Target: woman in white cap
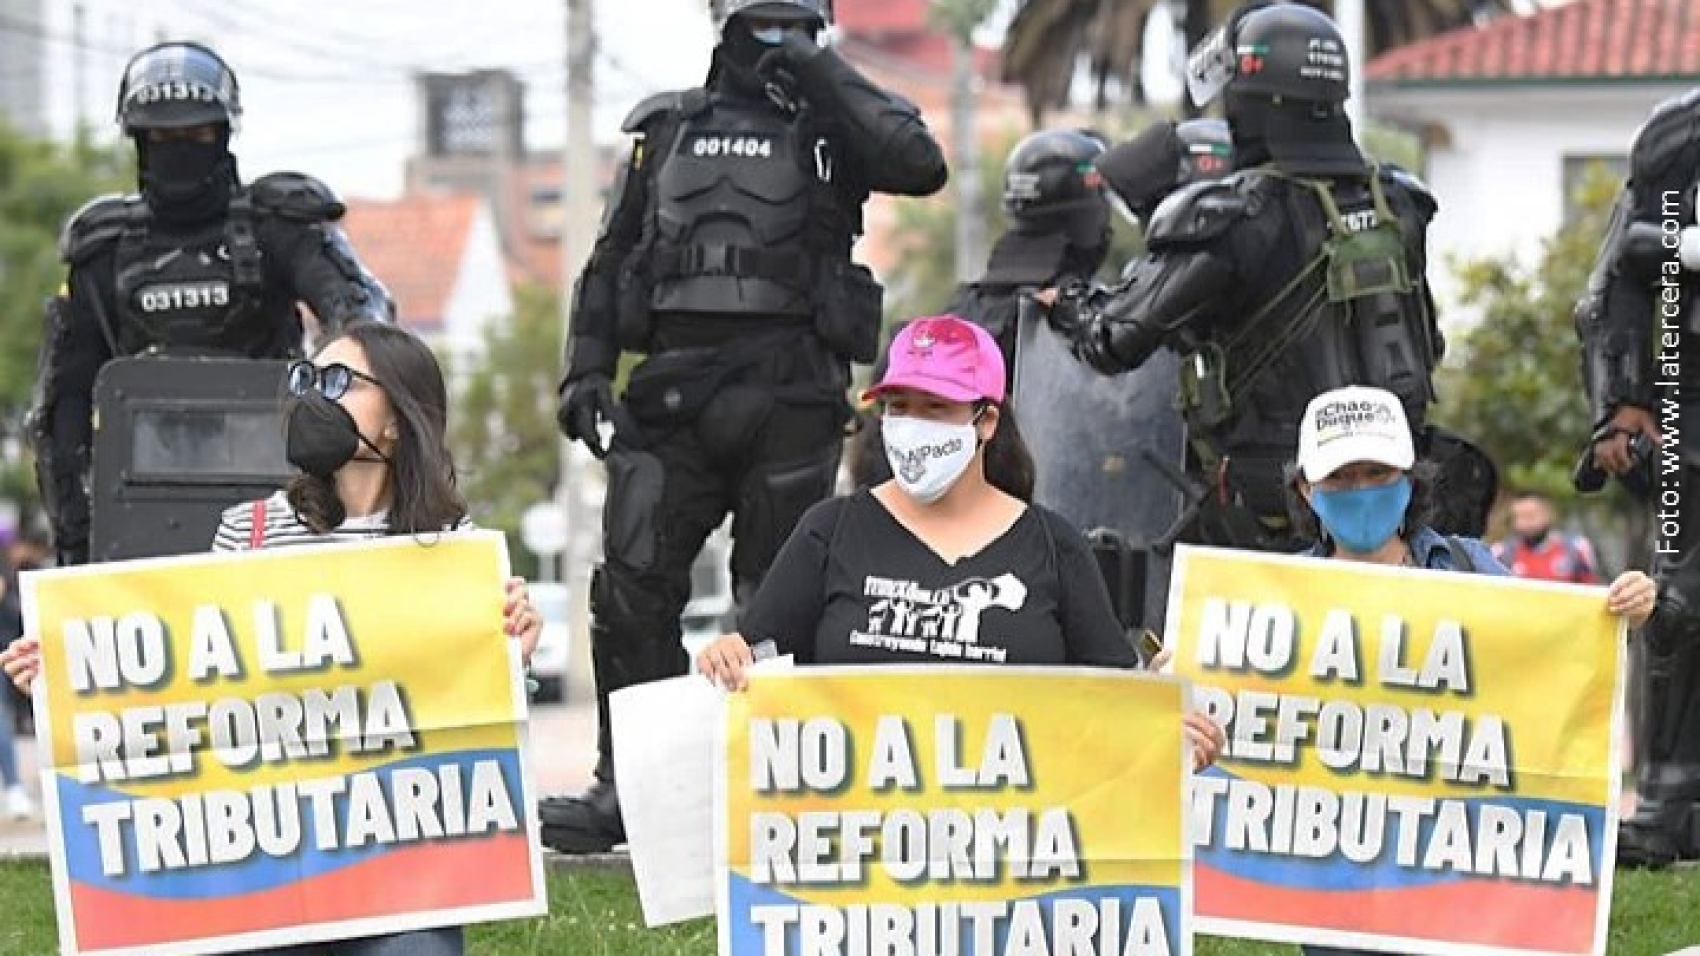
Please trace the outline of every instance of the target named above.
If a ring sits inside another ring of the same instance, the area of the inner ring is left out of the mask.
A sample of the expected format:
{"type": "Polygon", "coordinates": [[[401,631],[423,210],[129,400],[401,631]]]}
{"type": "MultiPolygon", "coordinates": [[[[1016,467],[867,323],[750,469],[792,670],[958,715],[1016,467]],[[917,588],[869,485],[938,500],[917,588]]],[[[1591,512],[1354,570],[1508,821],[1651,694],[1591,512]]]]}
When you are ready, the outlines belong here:
{"type": "MultiPolygon", "coordinates": [[[[816,505],[800,520],[741,619],[741,632],[724,635],[698,653],[697,669],[723,687],[742,691],[755,646],[767,641],[802,664],[929,663],[1062,664],[1135,668],[1141,664],[1115,615],[1105,585],[1081,534],[1062,517],[1031,502],[1034,467],[1006,404],[1006,365],[996,343],[983,328],[954,316],[916,319],[893,340],[887,373],[866,395],[882,402],[884,441],[893,479],[816,505]]],[[[1196,766],[1212,763],[1224,740],[1221,729],[1201,714],[1186,715],[1196,766]]]]}
{"type": "MultiPolygon", "coordinates": [[[[1509,572],[1478,539],[1443,536],[1425,524],[1435,491],[1432,466],[1415,458],[1412,437],[1403,406],[1394,394],[1376,388],[1350,387],[1323,393],[1311,401],[1301,422],[1297,460],[1289,470],[1289,501],[1296,532],[1316,538],[1311,556],[1379,564],[1509,576],[1509,572]]],[[[1632,628],[1643,625],[1655,610],[1656,586],[1648,575],[1631,569],[1618,576],[1608,588],[1607,610],[1624,616],[1632,628]]],[[[1306,956],[1355,956],[1361,951],[1305,945],[1306,956]]]]}

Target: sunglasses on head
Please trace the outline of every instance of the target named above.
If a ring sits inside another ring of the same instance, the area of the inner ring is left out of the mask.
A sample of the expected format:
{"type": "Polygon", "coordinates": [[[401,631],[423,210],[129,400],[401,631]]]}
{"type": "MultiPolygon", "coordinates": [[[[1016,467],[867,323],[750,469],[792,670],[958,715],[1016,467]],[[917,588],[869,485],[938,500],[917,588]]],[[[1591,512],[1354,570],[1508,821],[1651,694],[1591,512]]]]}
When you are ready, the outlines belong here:
{"type": "Polygon", "coordinates": [[[333,401],[342,397],[357,379],[382,387],[376,379],[340,363],[320,367],[304,360],[293,363],[289,368],[286,382],[289,394],[298,397],[315,388],[326,398],[333,401]]]}

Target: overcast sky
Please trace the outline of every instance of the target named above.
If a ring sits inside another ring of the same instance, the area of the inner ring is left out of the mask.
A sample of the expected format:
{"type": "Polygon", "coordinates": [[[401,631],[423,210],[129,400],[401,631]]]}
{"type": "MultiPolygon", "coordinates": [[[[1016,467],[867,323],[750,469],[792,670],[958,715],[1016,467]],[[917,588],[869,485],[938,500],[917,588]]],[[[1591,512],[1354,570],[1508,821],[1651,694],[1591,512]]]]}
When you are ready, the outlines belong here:
{"type": "MultiPolygon", "coordinates": [[[[101,136],[117,136],[111,117],[117,83],[128,53],[164,36],[205,41],[223,53],[240,78],[245,116],[235,147],[245,178],[293,168],[325,178],[344,196],[391,197],[401,191],[403,160],[414,150],[418,131],[411,73],[508,67],[527,81],[527,142],[534,148],[558,148],[565,128],[564,0],[286,0],[44,0],[55,128],[65,135],[74,125],[78,66],[83,72],[83,114],[101,136]],[[86,11],[79,44],[72,10],[79,4],[86,11]]],[[[627,109],[649,93],[696,84],[705,73],[713,36],[704,0],[596,0],[600,43],[596,129],[599,140],[613,138],[627,109]]]]}

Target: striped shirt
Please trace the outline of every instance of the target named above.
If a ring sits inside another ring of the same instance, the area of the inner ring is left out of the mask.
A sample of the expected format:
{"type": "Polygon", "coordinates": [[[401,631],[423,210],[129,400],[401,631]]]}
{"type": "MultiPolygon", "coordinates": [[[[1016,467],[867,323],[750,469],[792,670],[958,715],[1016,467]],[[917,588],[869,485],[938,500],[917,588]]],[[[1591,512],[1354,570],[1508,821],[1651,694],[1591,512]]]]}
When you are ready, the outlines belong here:
{"type": "MultiPolygon", "coordinates": [[[[350,517],[328,534],[320,535],[307,526],[296,514],[282,490],[263,501],[263,522],[258,541],[259,547],[267,548],[291,545],[370,540],[385,535],[388,530],[388,510],[366,516],[350,517]]],[[[213,552],[249,551],[255,543],[254,524],[257,501],[232,506],[224,511],[212,544],[213,552]]],[[[469,530],[475,527],[468,518],[462,517],[449,531],[469,530]]]]}

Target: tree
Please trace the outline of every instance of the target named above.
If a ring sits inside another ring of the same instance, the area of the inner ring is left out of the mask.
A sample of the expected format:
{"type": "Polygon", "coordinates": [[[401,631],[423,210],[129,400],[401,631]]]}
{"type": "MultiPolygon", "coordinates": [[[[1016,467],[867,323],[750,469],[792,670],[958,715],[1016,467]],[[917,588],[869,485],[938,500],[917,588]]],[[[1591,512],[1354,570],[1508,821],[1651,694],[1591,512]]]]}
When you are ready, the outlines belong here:
{"type": "Polygon", "coordinates": [[[1503,491],[1532,490],[1549,496],[1564,509],[1614,524],[1624,536],[1624,554],[1637,554],[1645,533],[1645,508],[1611,481],[1610,492],[1589,500],[1577,496],[1569,477],[1593,427],[1580,373],[1580,345],[1573,324],[1573,308],[1583,292],[1606,229],[1612,202],[1622,184],[1597,165],[1579,185],[1573,218],[1544,242],[1536,262],[1527,265],[1510,256],[1485,257],[1465,264],[1460,271],[1463,304],[1480,310],[1480,320],[1451,342],[1438,385],[1441,394],[1436,419],[1472,439],[1497,460],[1503,491]]]}
{"type": "Polygon", "coordinates": [[[521,518],[529,506],[552,498],[559,475],[559,434],[554,420],[561,367],[562,337],[558,294],[539,286],[527,285],[516,290],[514,315],[509,320],[493,322],[485,334],[482,356],[458,378],[450,426],[450,445],[461,474],[461,486],[478,524],[508,533],[514,571],[532,577],[536,576],[535,557],[516,545],[521,518]]]}
{"type": "MultiPolygon", "coordinates": [[[[1009,27],[1004,41],[1003,76],[1024,87],[1035,127],[1041,123],[1045,112],[1067,106],[1070,89],[1082,60],[1089,66],[1095,90],[1095,109],[1104,110],[1109,104],[1111,87],[1120,86],[1135,103],[1144,101],[1139,80],[1142,62],[1144,25],[1151,10],[1165,0],[1023,0],[1009,27]]],[[[1483,13],[1508,13],[1512,8],[1511,0],[1365,0],[1366,42],[1370,56],[1471,23],[1483,13]]],[[[1244,0],[1185,0],[1185,42],[1189,50],[1236,9],[1244,0]]],[[[1326,0],[1304,0],[1310,5],[1331,13],[1334,5],[1326,0]]]]}
{"type": "MultiPolygon", "coordinates": [[[[64,223],[80,206],[98,195],[130,189],[135,180],[128,152],[98,148],[83,139],[68,145],[27,138],[0,120],[0,444],[0,448],[22,439],[23,419],[34,394],[43,328],[43,303],[63,282],[65,270],[57,255],[57,239],[64,223]]],[[[25,459],[0,459],[0,496],[19,502],[26,524],[34,517],[37,498],[32,468],[25,459]]]]}
{"type": "Polygon", "coordinates": [[[79,207],[100,194],[122,191],[134,182],[129,156],[95,147],[84,141],[68,145],[26,138],[0,120],[0,418],[13,422],[28,405],[34,385],[42,335],[42,302],[62,284],[65,270],[57,255],[57,239],[65,222],[79,207]]]}

